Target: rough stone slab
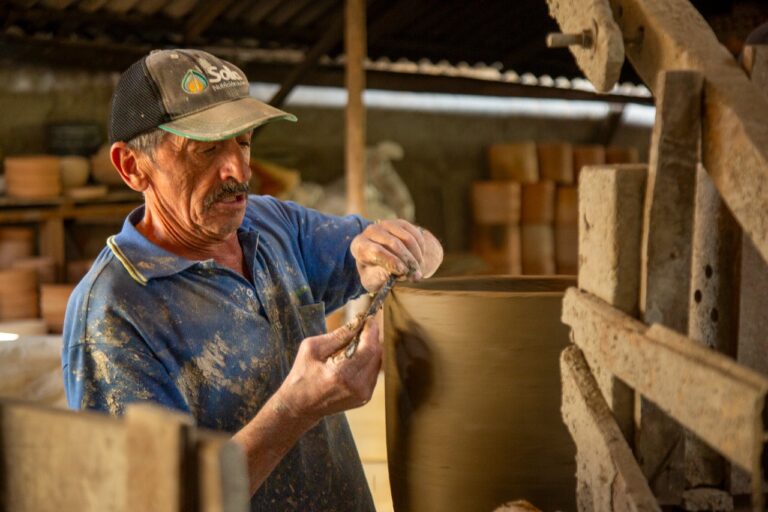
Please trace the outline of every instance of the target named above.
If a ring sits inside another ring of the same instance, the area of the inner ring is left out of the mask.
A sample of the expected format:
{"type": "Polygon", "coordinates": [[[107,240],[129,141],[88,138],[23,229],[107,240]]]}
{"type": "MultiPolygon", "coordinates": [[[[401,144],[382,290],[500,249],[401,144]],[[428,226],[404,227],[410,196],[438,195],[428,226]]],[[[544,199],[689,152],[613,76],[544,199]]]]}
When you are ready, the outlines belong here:
{"type": "MultiPolygon", "coordinates": [[[[725,47],[721,45],[711,28],[688,0],[610,0],[618,24],[625,38],[639,42],[626,45],[627,56],[640,76],[657,96],[661,71],[675,69],[686,69],[700,71],[705,77],[703,113],[702,159],[724,201],[765,260],[768,261],[768,184],[768,106],[768,99],[757,86],[751,82],[725,47]]],[[[589,2],[572,2],[583,10],[589,2]]]]}
{"type": "Polygon", "coordinates": [[[645,479],[607,405],[581,351],[574,345],[563,350],[560,361],[563,392],[562,411],[564,420],[577,446],[577,502],[579,512],[600,511],[604,512],[661,511],[645,479]]]}
{"type": "Polygon", "coordinates": [[[569,288],[563,301],[563,322],[572,327],[573,340],[590,357],[651,401],[738,466],[759,476],[763,434],[761,413],[768,388],[768,379],[676,332],[656,324],[649,327],[612,307],[593,295],[569,288]]]}
{"type": "Polygon", "coordinates": [[[594,40],[592,48],[584,48],[577,46],[571,46],[570,50],[580,68],[599,92],[607,92],[611,90],[618,80],[624,60],[624,45],[622,33],[613,18],[608,0],[586,0],[579,2],[564,0],[547,0],[550,15],[557,20],[563,33],[578,34],[586,30],[592,30],[594,40]]]}
{"type": "Polygon", "coordinates": [[[617,165],[601,167],[587,167],[581,174],[579,188],[579,269],[578,284],[579,288],[594,294],[609,303],[631,314],[637,311],[640,267],[640,251],[643,204],[647,167],[643,165],[617,165]]]}

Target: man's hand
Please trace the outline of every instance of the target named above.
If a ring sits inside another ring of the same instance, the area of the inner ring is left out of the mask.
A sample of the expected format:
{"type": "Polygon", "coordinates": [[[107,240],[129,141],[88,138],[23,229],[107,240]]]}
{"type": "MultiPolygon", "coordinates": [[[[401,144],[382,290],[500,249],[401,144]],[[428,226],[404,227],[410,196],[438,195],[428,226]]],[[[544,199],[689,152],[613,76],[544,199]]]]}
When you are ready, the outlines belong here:
{"type": "Polygon", "coordinates": [[[350,250],[356,261],[362,284],[370,292],[377,291],[391,274],[417,281],[433,275],[443,260],[443,248],[430,232],[403,220],[383,220],[369,226],[351,242],[350,250]]]}
{"type": "Polygon", "coordinates": [[[382,360],[382,351],[377,324],[373,318],[369,318],[360,336],[359,346],[351,358],[345,358],[344,350],[354,337],[359,324],[353,323],[347,324],[330,333],[305,339],[301,344],[293,367],[275,396],[281,405],[294,416],[314,425],[325,416],[362,406],[369,401],[375,387],[382,360]]]}

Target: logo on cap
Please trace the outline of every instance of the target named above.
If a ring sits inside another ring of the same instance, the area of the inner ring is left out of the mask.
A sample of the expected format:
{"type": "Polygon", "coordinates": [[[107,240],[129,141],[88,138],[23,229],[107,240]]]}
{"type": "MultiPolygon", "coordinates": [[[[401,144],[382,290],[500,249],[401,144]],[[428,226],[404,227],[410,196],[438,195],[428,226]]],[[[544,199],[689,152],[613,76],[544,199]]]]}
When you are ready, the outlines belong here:
{"type": "Polygon", "coordinates": [[[206,90],[208,86],[208,80],[203,74],[198,71],[191,69],[187,71],[182,80],[182,89],[189,94],[200,94],[206,90]]]}

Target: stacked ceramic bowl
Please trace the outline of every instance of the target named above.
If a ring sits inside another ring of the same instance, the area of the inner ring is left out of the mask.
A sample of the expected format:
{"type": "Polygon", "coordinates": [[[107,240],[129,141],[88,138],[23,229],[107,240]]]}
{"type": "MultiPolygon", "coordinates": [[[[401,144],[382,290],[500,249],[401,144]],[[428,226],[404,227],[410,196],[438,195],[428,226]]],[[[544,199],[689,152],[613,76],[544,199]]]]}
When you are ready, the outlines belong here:
{"type": "Polygon", "coordinates": [[[0,320],[30,319],[38,317],[39,309],[37,270],[28,268],[9,268],[0,270],[0,320]]]}
{"type": "Polygon", "coordinates": [[[17,261],[31,257],[34,252],[34,230],[30,228],[18,227],[0,227],[0,269],[10,266],[17,261]]]}
{"type": "Polygon", "coordinates": [[[58,197],[62,192],[60,161],[59,157],[47,155],[6,157],[4,161],[6,185],[6,194],[10,197],[26,199],[42,199],[58,197]]]}
{"type": "Polygon", "coordinates": [[[62,333],[66,308],[68,300],[75,286],[71,284],[45,284],[41,286],[41,292],[40,303],[42,312],[42,316],[46,323],[49,332],[54,333],[62,333]]]}

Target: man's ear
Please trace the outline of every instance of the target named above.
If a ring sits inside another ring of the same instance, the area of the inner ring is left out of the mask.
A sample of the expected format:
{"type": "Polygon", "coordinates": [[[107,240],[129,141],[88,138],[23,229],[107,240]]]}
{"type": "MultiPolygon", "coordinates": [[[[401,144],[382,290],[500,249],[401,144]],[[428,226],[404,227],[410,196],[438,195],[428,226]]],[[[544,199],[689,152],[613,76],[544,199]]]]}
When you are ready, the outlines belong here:
{"type": "Polygon", "coordinates": [[[138,192],[143,192],[149,187],[149,180],[146,172],[139,167],[138,160],[140,157],[137,152],[132,149],[124,142],[116,142],[111,146],[110,153],[111,161],[125,183],[132,189],[138,192]]]}

